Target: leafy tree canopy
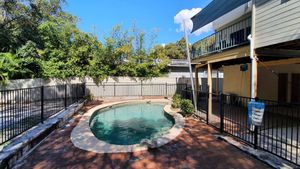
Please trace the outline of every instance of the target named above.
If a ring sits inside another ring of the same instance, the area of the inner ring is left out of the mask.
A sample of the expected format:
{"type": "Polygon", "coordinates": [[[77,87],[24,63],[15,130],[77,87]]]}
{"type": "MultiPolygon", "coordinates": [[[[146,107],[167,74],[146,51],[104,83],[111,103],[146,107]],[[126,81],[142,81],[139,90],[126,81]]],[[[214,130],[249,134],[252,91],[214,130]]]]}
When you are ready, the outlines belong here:
{"type": "Polygon", "coordinates": [[[185,43],[184,38],[177,42],[169,44],[164,47],[160,46],[152,46],[155,42],[156,32],[152,32],[149,36],[134,24],[131,29],[125,30],[119,25],[115,26],[109,35],[104,38],[103,44],[94,35],[82,32],[76,27],[78,19],[74,16],[62,10],[62,4],[66,2],[63,0],[2,0],[0,3],[0,82],[3,83],[9,79],[30,78],[58,78],[63,79],[73,77],[91,77],[100,82],[108,76],[156,77],[161,76],[168,72],[167,66],[169,58],[180,59],[185,58],[185,43]]]}

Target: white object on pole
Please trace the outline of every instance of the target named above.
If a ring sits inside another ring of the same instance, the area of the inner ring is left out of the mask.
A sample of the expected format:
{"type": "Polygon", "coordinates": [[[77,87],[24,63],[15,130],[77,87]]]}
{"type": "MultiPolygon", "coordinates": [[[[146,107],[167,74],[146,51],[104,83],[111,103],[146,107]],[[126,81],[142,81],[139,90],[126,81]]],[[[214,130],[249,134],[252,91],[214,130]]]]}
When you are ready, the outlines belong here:
{"type": "Polygon", "coordinates": [[[189,64],[190,77],[192,89],[192,94],[194,103],[195,111],[197,111],[197,103],[195,93],[195,88],[194,83],[193,72],[191,64],[191,60],[189,48],[188,33],[187,33],[185,21],[183,21],[184,30],[186,45],[186,51],[187,57],[189,64]]]}

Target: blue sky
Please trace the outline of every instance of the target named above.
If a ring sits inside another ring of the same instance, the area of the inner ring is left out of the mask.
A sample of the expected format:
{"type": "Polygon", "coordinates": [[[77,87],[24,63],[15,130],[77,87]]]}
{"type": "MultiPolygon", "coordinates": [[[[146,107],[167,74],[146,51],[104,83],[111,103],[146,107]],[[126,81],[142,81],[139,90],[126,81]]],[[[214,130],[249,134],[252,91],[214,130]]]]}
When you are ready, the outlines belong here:
{"type": "MultiPolygon", "coordinates": [[[[82,31],[92,33],[95,27],[99,39],[102,40],[104,35],[109,33],[111,29],[114,25],[120,24],[125,28],[129,28],[135,22],[138,26],[138,27],[146,32],[150,32],[155,29],[159,29],[157,40],[156,39],[157,44],[164,44],[177,41],[183,36],[183,32],[180,32],[180,25],[174,23],[174,18],[181,10],[188,9],[184,12],[190,12],[189,10],[196,8],[203,8],[212,0],[84,0],[67,0],[67,5],[63,8],[80,19],[78,26],[82,31]]],[[[194,42],[211,33],[212,32],[206,32],[199,35],[190,35],[190,42],[194,42]]]]}

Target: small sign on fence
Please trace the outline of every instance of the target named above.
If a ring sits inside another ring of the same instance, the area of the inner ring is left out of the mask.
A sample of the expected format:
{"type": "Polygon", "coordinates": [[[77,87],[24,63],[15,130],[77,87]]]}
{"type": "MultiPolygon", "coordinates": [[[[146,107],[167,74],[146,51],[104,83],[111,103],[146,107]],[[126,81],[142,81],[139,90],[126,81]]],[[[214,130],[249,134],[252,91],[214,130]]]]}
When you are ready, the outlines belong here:
{"type": "Polygon", "coordinates": [[[251,125],[260,126],[262,125],[263,117],[265,108],[265,104],[261,102],[250,101],[248,105],[248,120],[251,125]]]}

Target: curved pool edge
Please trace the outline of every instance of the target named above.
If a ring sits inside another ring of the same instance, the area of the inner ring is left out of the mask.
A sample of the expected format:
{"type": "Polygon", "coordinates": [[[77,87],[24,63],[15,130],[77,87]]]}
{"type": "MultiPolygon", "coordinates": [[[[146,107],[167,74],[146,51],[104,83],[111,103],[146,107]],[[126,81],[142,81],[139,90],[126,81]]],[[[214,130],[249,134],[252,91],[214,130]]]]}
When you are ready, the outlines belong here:
{"type": "Polygon", "coordinates": [[[155,144],[150,147],[155,148],[159,147],[168,143],[174,139],[180,134],[183,129],[185,121],[183,117],[177,112],[171,109],[170,100],[164,99],[148,99],[146,100],[140,100],[124,101],[108,103],[97,106],[87,111],[82,117],[76,127],[72,130],[70,138],[74,146],[80,149],[97,153],[120,153],[133,152],[147,150],[148,146],[144,144],[124,145],[116,145],[107,143],[96,138],[90,129],[89,122],[91,117],[96,110],[102,109],[116,105],[130,103],[142,103],[146,102],[163,103],[168,103],[164,108],[165,113],[167,113],[173,117],[175,121],[175,123],[171,129],[163,135],[155,139],[155,144]]]}

